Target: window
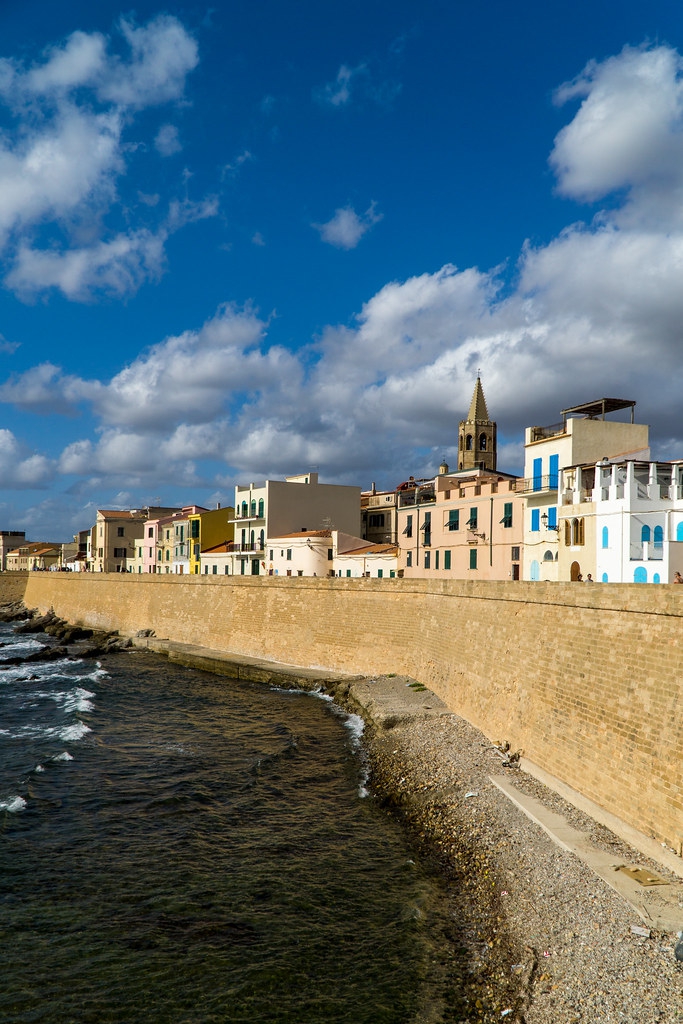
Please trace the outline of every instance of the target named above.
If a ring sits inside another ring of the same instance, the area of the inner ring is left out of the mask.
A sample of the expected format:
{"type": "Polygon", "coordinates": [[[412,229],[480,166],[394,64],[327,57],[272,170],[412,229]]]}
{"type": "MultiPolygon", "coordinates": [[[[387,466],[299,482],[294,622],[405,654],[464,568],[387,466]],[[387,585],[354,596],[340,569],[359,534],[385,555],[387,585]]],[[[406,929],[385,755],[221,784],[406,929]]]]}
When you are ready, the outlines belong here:
{"type": "Polygon", "coordinates": [[[609,546],[609,531],[607,526],[602,527],[602,548],[606,550],[609,546]]]}
{"type": "Polygon", "coordinates": [[[447,549],[444,553],[444,570],[451,570],[451,551],[447,549]]]}
{"type": "Polygon", "coordinates": [[[637,567],[634,572],[634,583],[647,583],[647,570],[643,567],[637,567]]]}
{"type": "MultiPolygon", "coordinates": [[[[149,557],[152,558],[153,556],[153,548],[151,547],[148,548],[149,557]]],[[[139,549],[140,553],[141,556],[142,554],[142,549],[139,549]]]]}
{"type": "Polygon", "coordinates": [[[383,578],[383,570],[379,568],[377,574],[378,578],[383,578]]]}
{"type": "Polygon", "coordinates": [[[286,555],[286,559],[288,560],[292,560],[292,549],[287,549],[286,555]]]}
{"type": "Polygon", "coordinates": [[[124,537],[124,527],[118,527],[117,530],[117,536],[120,537],[124,537]]]}
{"type": "Polygon", "coordinates": [[[193,555],[194,559],[198,559],[200,555],[200,545],[196,543],[193,547],[193,555]]]}
{"type": "Polygon", "coordinates": [[[413,515],[409,514],[406,518],[406,526],[403,533],[406,537],[412,537],[413,527],[413,515]]]}
{"type": "MultiPolygon", "coordinates": [[[[169,561],[170,559],[170,550],[171,549],[167,548],[165,553],[166,561],[169,561]]],[[[159,552],[159,557],[161,557],[161,552],[159,552]]]]}
{"type": "Polygon", "coordinates": [[[466,438],[465,444],[466,450],[470,451],[473,450],[473,439],[472,435],[468,434],[466,438]]]}
{"type": "Polygon", "coordinates": [[[170,538],[170,529],[167,529],[166,532],[166,540],[168,541],[170,538]]]}
{"type": "Polygon", "coordinates": [[[374,514],[369,516],[369,526],[377,528],[380,527],[384,527],[385,523],[385,518],[384,514],[374,514]]]}
{"type": "Polygon", "coordinates": [[[184,543],[184,525],[180,525],[180,541],[184,543]]]}
{"type": "Polygon", "coordinates": [[[480,451],[486,451],[487,445],[487,438],[485,433],[481,433],[479,440],[479,447],[480,451]]]}
{"type": "Polygon", "coordinates": [[[406,554],[406,566],[408,567],[412,567],[412,551],[408,551],[406,554]]]}
{"type": "Polygon", "coordinates": [[[663,528],[660,526],[656,526],[654,529],[653,539],[655,548],[659,548],[663,547],[663,528]]]}
{"type": "Polygon", "coordinates": [[[535,532],[540,530],[540,509],[531,509],[531,531],[535,532]]]}
{"type": "Polygon", "coordinates": [[[246,560],[241,558],[240,563],[240,573],[241,575],[245,575],[246,571],[246,560]]]}
{"type": "Polygon", "coordinates": [[[207,574],[208,574],[209,570],[209,567],[207,563],[204,568],[204,573],[207,574]]]}
{"type": "Polygon", "coordinates": [[[554,489],[558,488],[559,466],[559,455],[551,455],[549,458],[549,488],[554,489]]]}
{"type": "MultiPolygon", "coordinates": [[[[138,550],[138,557],[141,558],[143,557],[143,549],[140,547],[138,550]]],[[[151,548],[150,550],[150,556],[151,554],[151,548]]]]}
{"type": "Polygon", "coordinates": [[[333,558],[333,548],[328,548],[327,551],[327,560],[332,562],[333,558]]]}
{"type": "Polygon", "coordinates": [[[511,528],[513,524],[513,506],[512,502],[505,502],[504,505],[504,511],[503,518],[501,521],[504,528],[511,528]]]}
{"type": "Polygon", "coordinates": [[[297,576],[302,577],[303,575],[303,570],[297,570],[297,576]]]}
{"type": "Polygon", "coordinates": [[[423,543],[427,546],[431,544],[431,512],[427,511],[424,515],[424,521],[421,529],[424,533],[423,543]]]}
{"type": "Polygon", "coordinates": [[[431,558],[430,560],[431,553],[427,550],[424,555],[424,568],[426,569],[430,569],[430,564],[431,558]]]}
{"type": "Polygon", "coordinates": [[[224,574],[227,575],[229,574],[229,568],[227,563],[226,562],[224,569],[224,574]]]}
{"type": "Polygon", "coordinates": [[[474,508],[470,508],[470,513],[469,518],[466,525],[471,530],[476,530],[478,521],[478,511],[477,507],[472,507],[474,508]]]}
{"type": "Polygon", "coordinates": [[[520,561],[520,546],[511,546],[511,561],[520,561]]]}
{"type": "Polygon", "coordinates": [[[199,539],[200,520],[196,519],[191,521],[190,527],[192,539],[199,539]]]}
{"type": "Polygon", "coordinates": [[[534,492],[542,489],[542,458],[537,458],[533,460],[533,480],[532,485],[534,492]]]}
{"type": "Polygon", "coordinates": [[[475,547],[471,547],[469,553],[469,568],[476,570],[477,568],[477,550],[475,547]]]}
{"type": "Polygon", "coordinates": [[[270,549],[269,554],[269,560],[272,561],[273,559],[273,549],[270,549]]]}
{"type": "Polygon", "coordinates": [[[248,505],[246,501],[243,501],[241,507],[241,511],[242,517],[247,517],[248,515],[248,505]]]}
{"type": "Polygon", "coordinates": [[[152,538],[154,534],[154,531],[152,527],[149,527],[148,530],[148,538],[152,538]]]}
{"type": "Polygon", "coordinates": [[[351,571],[352,570],[348,569],[346,571],[346,578],[351,577],[351,571]]]}
{"type": "Polygon", "coordinates": [[[217,574],[217,566],[218,565],[214,564],[212,569],[212,573],[215,574],[217,574]]]}
{"type": "Polygon", "coordinates": [[[459,531],[459,509],[449,510],[448,527],[449,531],[459,531]]]}
{"type": "Polygon", "coordinates": [[[547,517],[548,515],[547,529],[555,529],[557,526],[557,506],[552,506],[548,508],[547,517]]]}
{"type": "Polygon", "coordinates": [[[439,570],[439,563],[440,559],[439,558],[440,552],[436,549],[435,556],[435,562],[434,566],[435,570],[439,570]]]}
{"type": "Polygon", "coordinates": [[[258,518],[264,518],[264,499],[260,498],[258,502],[258,518]]]}
{"type": "Polygon", "coordinates": [[[126,558],[126,548],[124,547],[119,548],[115,546],[113,558],[126,558]]]}
{"type": "Polygon", "coordinates": [[[572,546],[582,546],[584,543],[584,518],[576,518],[571,521],[571,542],[572,546]]]}
{"type": "Polygon", "coordinates": [[[553,552],[550,550],[546,550],[543,556],[543,561],[547,562],[550,561],[554,561],[554,559],[553,552]]]}
{"type": "Polygon", "coordinates": [[[250,507],[251,509],[251,517],[256,517],[256,511],[257,507],[256,500],[252,498],[250,507]]]}
{"type": "Polygon", "coordinates": [[[520,578],[520,564],[516,563],[512,565],[511,577],[513,581],[518,581],[520,578]]]}

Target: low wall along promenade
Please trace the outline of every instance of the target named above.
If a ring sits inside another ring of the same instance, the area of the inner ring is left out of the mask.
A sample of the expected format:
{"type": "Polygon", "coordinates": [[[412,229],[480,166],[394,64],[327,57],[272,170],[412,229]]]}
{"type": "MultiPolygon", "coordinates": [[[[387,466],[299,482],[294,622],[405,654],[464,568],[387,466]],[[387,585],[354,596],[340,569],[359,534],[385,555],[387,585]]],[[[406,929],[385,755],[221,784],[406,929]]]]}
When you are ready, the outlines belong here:
{"type": "Polygon", "coordinates": [[[128,575],[36,573],[0,575],[0,602],[23,597],[27,606],[44,612],[50,609],[71,622],[129,633],[152,628],[157,636],[225,652],[354,674],[405,673],[427,684],[457,713],[495,740],[507,740],[527,758],[632,827],[681,853],[683,838],[683,687],[680,643],[683,638],[683,587],[453,581],[128,575]]]}

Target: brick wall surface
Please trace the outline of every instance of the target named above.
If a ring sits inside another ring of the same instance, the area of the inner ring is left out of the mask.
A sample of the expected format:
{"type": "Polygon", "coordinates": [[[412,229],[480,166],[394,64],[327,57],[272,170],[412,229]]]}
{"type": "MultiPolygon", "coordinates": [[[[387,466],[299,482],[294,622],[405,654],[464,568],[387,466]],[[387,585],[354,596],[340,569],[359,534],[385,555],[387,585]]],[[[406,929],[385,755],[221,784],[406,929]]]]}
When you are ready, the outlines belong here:
{"type": "Polygon", "coordinates": [[[0,600],[14,599],[25,586],[25,603],[44,612],[50,607],[69,621],[130,632],[149,627],[160,637],[295,665],[364,674],[404,672],[428,684],[451,708],[494,740],[507,740],[530,759],[629,824],[679,851],[683,836],[683,732],[679,720],[683,707],[679,640],[683,625],[683,588],[659,586],[404,580],[178,576],[30,573],[16,579],[0,576],[0,600]]]}

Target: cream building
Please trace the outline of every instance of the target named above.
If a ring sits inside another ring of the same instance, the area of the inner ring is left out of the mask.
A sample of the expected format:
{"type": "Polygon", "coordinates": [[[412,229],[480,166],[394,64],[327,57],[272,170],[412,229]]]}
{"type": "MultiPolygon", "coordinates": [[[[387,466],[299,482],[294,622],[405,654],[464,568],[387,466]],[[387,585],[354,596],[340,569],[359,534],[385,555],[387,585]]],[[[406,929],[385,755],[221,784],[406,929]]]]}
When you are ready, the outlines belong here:
{"type": "Polygon", "coordinates": [[[562,421],[547,427],[531,426],[525,431],[525,460],[523,490],[527,506],[524,519],[524,579],[557,581],[560,577],[558,560],[559,556],[558,488],[561,471],[568,467],[586,463],[594,463],[602,458],[649,458],[649,426],[634,423],[634,401],[603,398],[561,411],[562,421]],[[607,414],[630,412],[630,422],[606,420],[607,414]]]}
{"type": "Polygon", "coordinates": [[[361,534],[363,538],[372,543],[379,544],[397,544],[397,496],[396,491],[377,491],[374,482],[370,491],[361,492],[361,534]]]}
{"type": "Polygon", "coordinates": [[[229,552],[232,556],[231,574],[259,575],[275,567],[266,556],[267,538],[283,536],[287,534],[336,529],[358,537],[360,530],[360,487],[318,483],[318,473],[312,472],[287,477],[284,481],[267,480],[264,484],[237,485],[235,489],[234,540],[229,552]]]}

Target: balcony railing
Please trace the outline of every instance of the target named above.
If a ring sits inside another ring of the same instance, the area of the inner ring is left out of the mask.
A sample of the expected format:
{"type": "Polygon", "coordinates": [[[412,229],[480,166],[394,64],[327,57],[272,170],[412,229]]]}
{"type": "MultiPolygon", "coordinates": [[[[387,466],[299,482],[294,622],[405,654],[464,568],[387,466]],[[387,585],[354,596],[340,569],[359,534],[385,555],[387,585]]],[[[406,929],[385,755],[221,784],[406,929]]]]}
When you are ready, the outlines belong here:
{"type": "Polygon", "coordinates": [[[247,542],[243,544],[231,542],[227,544],[227,553],[236,553],[263,552],[265,548],[265,541],[263,544],[259,541],[247,542]]]}
{"type": "Polygon", "coordinates": [[[399,494],[398,501],[399,507],[409,507],[426,503],[435,503],[435,493],[433,488],[416,491],[407,492],[399,494]]]}
{"type": "Polygon", "coordinates": [[[532,427],[530,437],[531,442],[542,440],[565,433],[566,433],[566,427],[564,423],[558,423],[543,427],[541,426],[532,427]]]}
{"type": "Polygon", "coordinates": [[[550,475],[544,475],[534,476],[530,478],[525,478],[523,482],[523,493],[541,493],[549,491],[557,491],[558,487],[558,474],[552,474],[550,475]]]}

